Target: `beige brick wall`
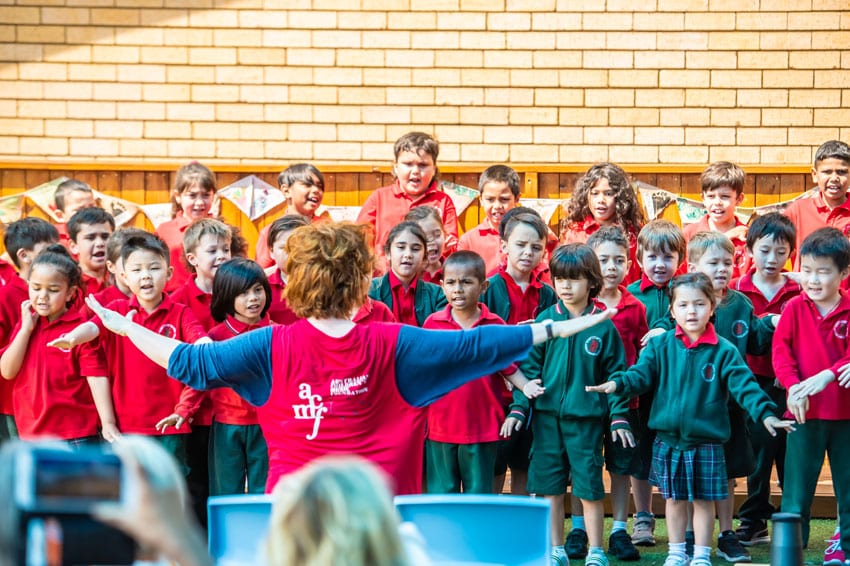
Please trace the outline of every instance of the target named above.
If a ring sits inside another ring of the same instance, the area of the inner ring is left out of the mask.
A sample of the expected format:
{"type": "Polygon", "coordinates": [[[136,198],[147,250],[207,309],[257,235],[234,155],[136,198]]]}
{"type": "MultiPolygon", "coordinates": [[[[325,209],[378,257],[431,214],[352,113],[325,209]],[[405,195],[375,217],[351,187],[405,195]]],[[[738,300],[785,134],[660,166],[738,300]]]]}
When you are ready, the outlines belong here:
{"type": "Polygon", "coordinates": [[[815,145],[832,137],[850,141],[850,7],[847,0],[238,0],[0,0],[0,160],[40,161],[176,162],[195,159],[216,163],[279,164],[300,159],[324,163],[385,164],[391,157],[391,144],[404,130],[419,129],[434,133],[442,143],[442,162],[583,163],[608,159],[628,164],[699,164],[720,158],[765,165],[808,164],[815,145]]]}

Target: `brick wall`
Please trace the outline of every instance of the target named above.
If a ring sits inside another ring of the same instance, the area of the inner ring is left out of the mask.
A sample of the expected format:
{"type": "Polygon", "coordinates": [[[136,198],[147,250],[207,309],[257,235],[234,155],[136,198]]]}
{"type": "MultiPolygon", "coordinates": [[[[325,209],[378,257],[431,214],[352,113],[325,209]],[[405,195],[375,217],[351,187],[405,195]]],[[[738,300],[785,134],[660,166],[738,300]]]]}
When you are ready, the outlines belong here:
{"type": "Polygon", "coordinates": [[[830,138],[850,139],[850,11],[846,0],[332,0],[0,0],[0,160],[175,162],[197,159],[214,163],[275,164],[307,159],[320,163],[386,163],[391,157],[391,142],[411,128],[434,132],[440,141],[442,162],[583,163],[606,159],[628,164],[699,164],[720,159],[768,165],[809,163],[815,145],[830,138]]]}

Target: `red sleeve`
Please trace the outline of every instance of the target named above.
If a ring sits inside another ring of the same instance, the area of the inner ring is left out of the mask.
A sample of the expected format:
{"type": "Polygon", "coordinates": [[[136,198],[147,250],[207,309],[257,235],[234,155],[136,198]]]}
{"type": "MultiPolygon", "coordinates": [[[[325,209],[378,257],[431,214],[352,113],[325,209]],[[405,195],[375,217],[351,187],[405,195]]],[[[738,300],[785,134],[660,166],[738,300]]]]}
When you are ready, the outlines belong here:
{"type": "Polygon", "coordinates": [[[776,327],[773,338],[772,347],[772,361],[775,374],[779,381],[786,390],[801,381],[797,360],[797,355],[793,347],[795,340],[794,331],[796,327],[794,319],[797,319],[794,305],[788,305],[792,308],[787,308],[776,327]]]}
{"type": "Polygon", "coordinates": [[[255,251],[255,256],[256,262],[264,268],[270,267],[275,264],[270,255],[270,251],[267,240],[270,229],[270,225],[266,225],[259,233],[255,251]]]}
{"type": "Polygon", "coordinates": [[[181,331],[180,340],[187,343],[194,343],[199,339],[208,336],[203,327],[189,307],[185,306],[181,317],[180,326],[181,331]]]}
{"type": "Polygon", "coordinates": [[[443,210],[443,223],[446,234],[445,243],[445,250],[447,256],[457,250],[458,243],[458,220],[456,210],[450,197],[446,196],[446,201],[443,210]]]}
{"type": "Polygon", "coordinates": [[[378,189],[375,190],[366,200],[362,206],[357,216],[356,223],[365,224],[370,224],[373,228],[376,226],[377,212],[377,206],[378,200],[377,193],[378,189]]]}
{"type": "Polygon", "coordinates": [[[174,413],[176,413],[188,421],[197,411],[208,394],[208,391],[197,391],[185,385],[182,390],[177,404],[174,409],[174,413]]]}
{"type": "Polygon", "coordinates": [[[80,370],[80,375],[86,377],[109,377],[109,371],[106,363],[105,356],[98,340],[93,341],[79,346],[75,354],[77,356],[80,370]]]}

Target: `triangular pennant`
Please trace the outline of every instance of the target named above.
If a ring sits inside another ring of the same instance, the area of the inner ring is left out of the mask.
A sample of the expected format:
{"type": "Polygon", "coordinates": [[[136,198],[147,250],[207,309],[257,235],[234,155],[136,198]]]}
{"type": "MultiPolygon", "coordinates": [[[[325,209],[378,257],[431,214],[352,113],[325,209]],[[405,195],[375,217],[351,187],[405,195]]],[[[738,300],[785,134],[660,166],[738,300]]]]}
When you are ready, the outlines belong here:
{"type": "Polygon", "coordinates": [[[172,204],[169,202],[165,203],[145,204],[139,206],[140,210],[148,219],[154,227],[156,229],[162,224],[172,219],[172,204]]]}
{"type": "Polygon", "coordinates": [[[456,214],[459,216],[479,197],[479,191],[472,188],[460,185],[447,181],[441,181],[439,187],[444,193],[448,194],[452,201],[456,210],[456,214]]]}
{"type": "Polygon", "coordinates": [[[356,222],[359,213],[362,208],[359,206],[322,206],[330,215],[333,222],[340,222],[344,221],[349,222],[356,222]]]}
{"type": "Polygon", "coordinates": [[[659,217],[664,210],[670,205],[676,202],[677,196],[670,192],[637,180],[633,186],[636,188],[648,220],[653,220],[659,217]]]}
{"type": "Polygon", "coordinates": [[[549,224],[559,206],[563,206],[565,201],[558,199],[521,198],[520,206],[528,207],[538,212],[545,222],[549,224]]]}
{"type": "Polygon", "coordinates": [[[107,195],[98,191],[92,191],[99,205],[113,216],[115,220],[116,227],[120,227],[130,222],[140,211],[139,205],[130,201],[107,195]]]}
{"type": "Polygon", "coordinates": [[[63,221],[56,215],[55,200],[55,196],[56,190],[60,184],[69,179],[66,177],[60,177],[23,192],[22,195],[32,202],[46,215],[54,222],[58,223],[63,221]]]}
{"type": "Polygon", "coordinates": [[[22,216],[24,199],[22,194],[18,194],[0,198],[0,223],[7,224],[19,220],[22,216]]]}
{"type": "Polygon", "coordinates": [[[258,219],[272,209],[284,203],[284,197],[281,191],[254,175],[250,175],[239,180],[218,191],[216,197],[228,200],[253,221],[258,219]]]}

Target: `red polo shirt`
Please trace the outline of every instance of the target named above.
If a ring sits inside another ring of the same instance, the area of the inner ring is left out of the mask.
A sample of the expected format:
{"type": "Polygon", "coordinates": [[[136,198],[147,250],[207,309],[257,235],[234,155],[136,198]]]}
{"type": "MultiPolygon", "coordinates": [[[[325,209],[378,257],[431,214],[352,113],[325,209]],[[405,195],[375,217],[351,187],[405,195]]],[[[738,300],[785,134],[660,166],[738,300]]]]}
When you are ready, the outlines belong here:
{"type": "Polygon", "coordinates": [[[163,223],[156,229],[155,234],[161,238],[166,244],[170,251],[170,265],[174,268],[172,275],[165,288],[166,292],[170,292],[175,290],[192,277],[192,273],[187,268],[183,260],[183,236],[191,221],[183,215],[182,210],[171,220],[163,223]]]}
{"type": "MultiPolygon", "coordinates": [[[[93,322],[100,328],[100,337],[113,381],[112,391],[118,428],[124,433],[141,434],[151,436],[160,435],[153,426],[160,420],[175,412],[179,403],[198,393],[168,377],[165,369],[153,362],[136,348],[128,338],[117,335],[105,329],[99,318],[93,318],[93,322]]],[[[141,308],[136,298],[118,300],[110,304],[109,308],[123,315],[132,310],[137,310],[133,321],[156,333],[182,341],[192,343],[207,335],[190,309],[184,305],[176,303],[166,294],[161,302],[151,314],[141,308]]],[[[164,434],[181,434],[191,432],[187,422],[179,430],[169,427],[164,434]]]]}
{"type": "Polygon", "coordinates": [[[423,281],[434,284],[440,286],[443,280],[443,269],[441,268],[433,273],[426,272],[428,271],[423,271],[420,276],[423,281]]]}
{"type": "Polygon", "coordinates": [[[415,326],[418,326],[415,310],[415,290],[419,277],[414,277],[406,290],[403,284],[391,269],[388,274],[392,295],[392,312],[398,322],[415,326]]]}
{"type": "Polygon", "coordinates": [[[501,247],[501,241],[498,230],[491,227],[489,220],[485,219],[482,223],[472,229],[465,232],[460,238],[458,245],[458,250],[469,250],[477,253],[485,260],[486,273],[489,275],[497,271],[502,260],[501,247]]]}
{"type": "MultiPolygon", "coordinates": [[[[117,300],[125,300],[131,298],[126,295],[115,285],[111,285],[99,292],[94,294],[95,299],[102,305],[107,305],[117,300]]],[[[94,312],[90,310],[84,302],[81,310],[88,319],[94,316],[94,312]]]]}
{"type": "MultiPolygon", "coordinates": [[[[733,245],[735,250],[733,257],[733,268],[732,279],[740,277],[749,270],[751,261],[746,251],[746,237],[730,239],[733,245]]],[[[686,241],[689,242],[695,233],[702,232],[708,232],[713,231],[710,227],[707,213],[697,222],[687,225],[683,230],[686,241]]],[[[747,226],[736,217],[735,220],[735,227],[747,226]]]]}
{"type": "Polygon", "coordinates": [[[800,260],[798,253],[804,239],[817,229],[825,227],[833,227],[839,229],[844,235],[850,235],[850,199],[832,209],[826,204],[819,190],[813,198],[801,198],[794,201],[785,209],[784,214],[796,225],[796,241],[794,258],[794,270],[799,272],[800,260]]]}
{"type": "Polygon", "coordinates": [[[176,303],[182,304],[190,308],[198,322],[200,322],[205,331],[208,331],[217,324],[212,316],[210,309],[212,295],[198,288],[194,277],[184,283],[181,287],[170,294],[172,301],[176,303]]]}
{"type": "Polygon", "coordinates": [[[17,270],[15,269],[13,265],[3,260],[0,260],[0,287],[5,286],[15,279],[19,278],[17,270]]]}
{"type": "MultiPolygon", "coordinates": [[[[0,287],[0,348],[5,348],[11,340],[13,336],[12,332],[20,321],[21,315],[21,304],[28,299],[28,283],[16,274],[14,278],[9,280],[6,285],[0,287]]],[[[13,415],[13,392],[14,382],[0,378],[0,414],[13,415]]]]}
{"type": "Polygon", "coordinates": [[[625,350],[626,365],[630,366],[636,363],[638,353],[641,347],[640,340],[648,331],[646,312],[646,307],[622,285],[618,287],[622,294],[621,299],[617,307],[617,313],[611,320],[618,331],[623,342],[625,350]]]}
{"type": "Polygon", "coordinates": [[[539,294],[543,284],[538,277],[532,276],[528,285],[524,291],[514,280],[512,276],[508,274],[505,268],[500,268],[498,274],[505,282],[511,308],[507,324],[517,324],[532,321],[536,318],[539,305],[539,294]]]}
{"type": "MultiPolygon", "coordinates": [[[[18,375],[14,380],[13,401],[15,419],[21,438],[27,440],[48,436],[64,439],[75,439],[98,434],[99,418],[86,377],[107,377],[109,373],[102,353],[96,342],[80,345],[68,350],[48,347],[47,343],[68,333],[85,321],[83,315],[75,310],[70,309],[51,323],[44,317],[39,317],[29,340],[27,352],[18,375]]],[[[12,338],[20,331],[20,321],[13,330],[12,338]]]]}
{"type": "MultiPolygon", "coordinates": [[[[505,414],[502,405],[502,396],[506,388],[503,376],[497,373],[467,383],[428,406],[428,438],[434,441],[457,444],[470,444],[500,441],[499,432],[505,414]]],[[[423,328],[450,330],[459,330],[463,328],[452,318],[450,305],[446,308],[431,315],[423,325],[423,328]]],[[[482,314],[473,327],[495,324],[505,324],[502,319],[489,311],[484,304],[478,303],[482,314]]],[[[509,376],[517,371],[515,363],[500,372],[509,376]]]]}
{"type": "MultiPolygon", "coordinates": [[[[588,216],[584,221],[572,224],[563,232],[563,243],[587,243],[588,238],[602,226],[591,216],[588,216]]],[[[622,284],[627,285],[634,281],[639,280],[642,272],[636,258],[637,244],[637,234],[631,231],[626,234],[629,242],[629,259],[631,262],[631,266],[624,279],[622,284]]]]}
{"type": "Polygon", "coordinates": [[[106,289],[111,286],[109,280],[109,275],[107,271],[103,278],[99,278],[82,273],[82,291],[85,296],[92,295],[97,295],[106,289]]]}
{"type": "Polygon", "coordinates": [[[453,203],[449,195],[439,190],[435,180],[424,193],[416,197],[412,197],[405,192],[396,180],[392,185],[377,189],[367,198],[360,211],[357,218],[357,223],[368,224],[374,227],[375,233],[375,249],[379,257],[383,258],[383,249],[390,231],[395,225],[403,221],[404,216],[415,206],[424,205],[435,206],[440,212],[446,236],[445,245],[445,254],[450,254],[457,248],[458,234],[457,214],[453,203]]]}
{"type": "MultiPolygon", "coordinates": [[[[821,316],[815,304],[804,293],[787,302],[773,336],[773,366],[778,380],[787,389],[825,369],[831,369],[837,376],[841,367],[850,361],[848,350],[850,346],[848,327],[850,323],[850,297],[842,291],[838,305],[825,316],[821,316]]],[[[807,419],[838,420],[850,420],[850,389],[842,387],[834,380],[821,392],[809,397],[810,406],[806,415],[807,419]]]]}
{"type": "Polygon", "coordinates": [[[283,279],[280,270],[276,269],[268,278],[271,289],[270,306],[268,314],[272,322],[276,324],[291,324],[299,319],[288,306],[283,294],[286,284],[283,279]]]}
{"type": "MultiPolygon", "coordinates": [[[[760,317],[771,314],[781,314],[789,300],[797,296],[802,292],[799,284],[787,277],[784,285],[772,299],[768,300],[764,295],[754,284],[752,279],[755,272],[755,267],[741,278],[732,281],[730,288],[739,291],[749,298],[753,305],[755,314],[760,317]]],[[[771,356],[768,354],[760,356],[747,355],[747,363],[756,376],[775,377],[773,369],[771,356]]]]}
{"type": "MultiPolygon", "coordinates": [[[[257,425],[258,421],[256,409],[231,389],[224,387],[209,391],[215,422],[231,425],[257,425]]],[[[255,325],[249,325],[241,322],[231,316],[227,316],[226,320],[212,328],[209,333],[209,337],[215,341],[227,340],[242,333],[257,328],[269,326],[270,322],[268,315],[255,325]]]]}
{"type": "Polygon", "coordinates": [[[358,324],[365,324],[375,322],[397,322],[391,310],[383,303],[367,297],[365,303],[360,307],[355,315],[351,321],[358,324]]]}

